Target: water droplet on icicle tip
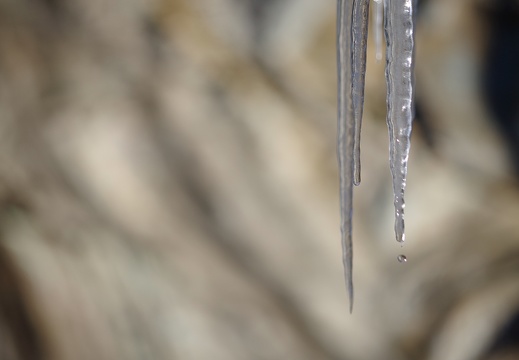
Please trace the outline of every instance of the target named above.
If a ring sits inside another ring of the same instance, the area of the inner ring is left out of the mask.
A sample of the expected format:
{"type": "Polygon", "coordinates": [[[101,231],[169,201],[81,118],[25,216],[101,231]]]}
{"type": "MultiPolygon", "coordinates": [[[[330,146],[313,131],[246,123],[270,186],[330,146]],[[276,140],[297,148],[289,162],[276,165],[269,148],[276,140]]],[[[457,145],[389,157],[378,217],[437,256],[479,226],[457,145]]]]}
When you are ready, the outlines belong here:
{"type": "Polygon", "coordinates": [[[398,256],[397,259],[400,263],[406,263],[407,261],[407,257],[404,255],[402,254],[398,256]]]}
{"type": "Polygon", "coordinates": [[[387,120],[390,142],[390,167],[392,176],[395,211],[395,230],[396,240],[400,243],[405,242],[404,210],[405,206],[404,195],[406,185],[407,169],[410,147],[410,137],[414,112],[413,106],[414,98],[414,17],[413,0],[393,0],[384,3],[384,25],[386,37],[386,72],[387,94],[387,120]]]}

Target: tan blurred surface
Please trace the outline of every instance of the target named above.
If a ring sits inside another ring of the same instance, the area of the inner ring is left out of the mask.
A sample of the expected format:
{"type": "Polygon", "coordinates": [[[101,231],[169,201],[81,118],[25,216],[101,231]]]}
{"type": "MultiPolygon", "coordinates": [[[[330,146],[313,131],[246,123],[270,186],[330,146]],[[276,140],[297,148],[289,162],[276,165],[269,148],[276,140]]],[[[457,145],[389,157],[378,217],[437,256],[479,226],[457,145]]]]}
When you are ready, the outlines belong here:
{"type": "MultiPolygon", "coordinates": [[[[349,316],[340,253],[338,187],[335,153],[335,2],[306,0],[148,0],[6,0],[0,4],[0,359],[104,360],[127,359],[237,360],[272,359],[418,359],[459,360],[483,358],[506,323],[519,313],[519,193],[507,161],[505,145],[490,121],[474,82],[480,70],[485,30],[473,10],[474,1],[429,0],[418,29],[417,84],[437,137],[436,148],[427,147],[421,129],[415,130],[409,169],[406,215],[408,244],[402,249],[394,240],[392,199],[388,160],[383,64],[376,63],[370,46],[362,144],[363,182],[355,191],[354,276],[356,291],[354,313],[349,316]],[[404,266],[395,260],[402,251],[410,258],[404,266]]],[[[491,356],[519,357],[508,351],[491,356]]]]}

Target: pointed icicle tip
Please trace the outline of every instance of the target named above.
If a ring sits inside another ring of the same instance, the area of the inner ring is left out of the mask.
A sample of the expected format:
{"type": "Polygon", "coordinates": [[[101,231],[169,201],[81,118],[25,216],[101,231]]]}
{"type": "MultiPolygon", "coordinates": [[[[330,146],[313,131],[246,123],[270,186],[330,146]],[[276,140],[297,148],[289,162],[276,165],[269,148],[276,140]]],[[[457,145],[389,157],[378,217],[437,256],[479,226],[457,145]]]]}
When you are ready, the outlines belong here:
{"type": "Polygon", "coordinates": [[[359,170],[355,172],[354,176],[353,183],[355,186],[359,186],[361,182],[360,168],[359,170]]]}

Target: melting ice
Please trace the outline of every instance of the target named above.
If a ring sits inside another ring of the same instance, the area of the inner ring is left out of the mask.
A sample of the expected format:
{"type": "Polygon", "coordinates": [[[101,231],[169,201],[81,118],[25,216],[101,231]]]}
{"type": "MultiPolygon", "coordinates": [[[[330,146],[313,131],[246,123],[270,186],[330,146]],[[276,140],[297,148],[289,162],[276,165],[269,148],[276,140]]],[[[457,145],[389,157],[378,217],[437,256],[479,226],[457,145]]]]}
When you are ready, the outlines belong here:
{"type": "MultiPolygon", "coordinates": [[[[363,110],[369,6],[371,0],[338,0],[337,15],[338,99],[338,158],[340,178],[341,231],[345,277],[350,301],[350,313],[353,307],[352,254],[352,207],[353,185],[360,184],[360,135],[363,110]]],[[[375,4],[376,48],[376,57],[381,57],[381,36],[377,34],[382,21],[382,7],[386,49],[387,121],[390,143],[389,155],[393,186],[395,213],[395,230],[396,240],[401,243],[405,242],[404,212],[405,204],[404,199],[410,143],[410,138],[414,109],[414,0],[373,0],[375,4]]],[[[407,258],[402,254],[399,261],[407,258]]]]}

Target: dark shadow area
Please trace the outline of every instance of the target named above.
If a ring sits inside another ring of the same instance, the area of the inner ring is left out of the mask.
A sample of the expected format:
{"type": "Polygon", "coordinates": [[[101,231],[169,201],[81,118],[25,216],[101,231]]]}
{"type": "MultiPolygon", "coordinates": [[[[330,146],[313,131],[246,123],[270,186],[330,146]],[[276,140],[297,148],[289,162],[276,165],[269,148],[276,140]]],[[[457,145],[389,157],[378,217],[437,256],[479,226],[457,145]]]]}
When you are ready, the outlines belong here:
{"type": "Polygon", "coordinates": [[[488,42],[482,75],[482,92],[487,105],[494,118],[503,138],[507,142],[515,172],[519,176],[519,65],[519,2],[511,0],[499,0],[481,11],[489,24],[488,42]]]}
{"type": "Polygon", "coordinates": [[[494,341],[486,353],[489,355],[506,352],[510,352],[512,350],[519,351],[519,312],[515,313],[511,318],[500,331],[497,335],[494,341]]]}

